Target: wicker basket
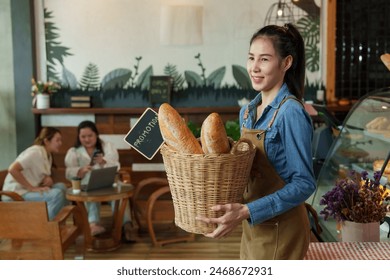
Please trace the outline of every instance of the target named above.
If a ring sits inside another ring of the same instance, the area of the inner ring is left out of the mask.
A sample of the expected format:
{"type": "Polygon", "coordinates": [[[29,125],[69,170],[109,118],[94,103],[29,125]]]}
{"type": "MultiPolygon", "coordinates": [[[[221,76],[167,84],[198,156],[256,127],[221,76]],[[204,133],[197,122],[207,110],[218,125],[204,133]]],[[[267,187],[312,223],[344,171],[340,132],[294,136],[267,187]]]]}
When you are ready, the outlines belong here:
{"type": "Polygon", "coordinates": [[[208,225],[203,222],[194,219],[198,216],[203,216],[211,218],[220,216],[224,213],[213,211],[209,207],[218,204],[241,202],[243,194],[248,182],[252,164],[256,150],[254,145],[248,139],[241,139],[234,143],[230,153],[224,154],[185,154],[177,152],[164,144],[161,149],[163,159],[171,192],[174,206],[175,220],[176,225],[188,232],[202,234],[211,232],[215,229],[215,225],[208,225]]]}

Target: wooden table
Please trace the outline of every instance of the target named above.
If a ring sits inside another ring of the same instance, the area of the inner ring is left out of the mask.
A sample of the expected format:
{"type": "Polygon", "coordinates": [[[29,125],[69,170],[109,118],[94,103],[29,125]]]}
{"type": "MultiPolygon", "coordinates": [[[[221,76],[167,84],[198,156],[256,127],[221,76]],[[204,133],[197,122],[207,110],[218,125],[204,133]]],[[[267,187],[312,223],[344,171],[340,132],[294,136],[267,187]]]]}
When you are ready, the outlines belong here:
{"type": "Polygon", "coordinates": [[[390,242],[311,242],[307,253],[305,259],[308,260],[390,260],[390,242]]]}
{"type": "Polygon", "coordinates": [[[86,250],[102,252],[115,250],[121,246],[122,223],[125,210],[127,203],[129,203],[129,198],[132,197],[133,191],[133,186],[131,185],[108,188],[75,194],[69,189],[66,194],[66,198],[71,201],[73,201],[81,208],[84,222],[86,226],[84,228],[86,246],[86,250]],[[115,201],[115,205],[113,215],[113,221],[112,230],[104,234],[97,236],[92,236],[91,233],[88,220],[88,214],[85,206],[85,202],[109,202],[111,201],[115,201]]]}

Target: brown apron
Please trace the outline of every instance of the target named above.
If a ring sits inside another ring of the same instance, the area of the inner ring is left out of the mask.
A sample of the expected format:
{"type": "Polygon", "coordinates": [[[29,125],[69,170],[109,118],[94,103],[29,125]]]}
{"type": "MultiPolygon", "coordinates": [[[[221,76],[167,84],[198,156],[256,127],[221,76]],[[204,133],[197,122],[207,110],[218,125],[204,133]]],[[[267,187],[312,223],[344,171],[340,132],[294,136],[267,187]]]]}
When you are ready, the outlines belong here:
{"type": "MultiPolygon", "coordinates": [[[[309,246],[310,236],[310,226],[307,212],[303,203],[300,205],[291,209],[284,213],[260,224],[254,225],[250,225],[247,220],[243,220],[243,233],[241,242],[240,259],[246,259],[286,260],[289,259],[303,259],[309,246]]],[[[246,138],[251,140],[256,145],[257,149],[247,190],[244,194],[244,199],[245,203],[255,200],[275,192],[284,187],[285,183],[268,160],[265,150],[264,141],[266,131],[242,128],[242,138],[246,138]]],[[[268,126],[270,128],[278,112],[278,108],[268,126]]],[[[287,99],[287,98],[281,102],[280,107],[287,99]]]]}

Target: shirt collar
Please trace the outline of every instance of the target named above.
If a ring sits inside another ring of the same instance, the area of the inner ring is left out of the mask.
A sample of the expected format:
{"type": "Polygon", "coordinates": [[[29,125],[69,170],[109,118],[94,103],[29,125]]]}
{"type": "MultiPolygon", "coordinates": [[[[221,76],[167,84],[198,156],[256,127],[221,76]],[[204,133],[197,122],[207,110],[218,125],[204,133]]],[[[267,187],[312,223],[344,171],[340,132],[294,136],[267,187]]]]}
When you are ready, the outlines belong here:
{"type": "MultiPolygon", "coordinates": [[[[283,83],[282,87],[279,90],[277,95],[273,101],[268,105],[276,110],[280,105],[280,104],[288,95],[292,95],[291,94],[289,91],[286,83],[283,83]]],[[[262,100],[262,96],[260,92],[248,105],[248,109],[251,110],[255,108],[261,101],[262,100]]]]}

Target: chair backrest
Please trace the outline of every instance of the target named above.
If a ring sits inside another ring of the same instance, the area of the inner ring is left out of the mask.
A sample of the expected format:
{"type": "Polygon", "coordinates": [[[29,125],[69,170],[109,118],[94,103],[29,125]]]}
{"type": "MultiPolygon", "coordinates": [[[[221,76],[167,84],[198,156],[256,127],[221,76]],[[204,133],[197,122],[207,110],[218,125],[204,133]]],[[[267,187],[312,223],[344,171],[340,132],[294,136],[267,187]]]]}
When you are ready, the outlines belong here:
{"type": "Polygon", "coordinates": [[[173,228],[175,215],[174,212],[174,207],[167,178],[152,177],[142,180],[138,183],[134,191],[132,199],[133,214],[141,232],[145,228],[147,228],[150,237],[154,246],[161,246],[165,244],[176,242],[190,241],[194,241],[194,234],[183,234],[177,231],[178,228],[174,227],[173,228]],[[164,233],[164,235],[161,239],[160,233],[164,233]]]}
{"type": "MultiPolygon", "coordinates": [[[[151,177],[151,178],[144,179],[139,182],[134,191],[132,198],[132,205],[133,215],[138,225],[141,229],[147,227],[147,212],[147,205],[148,201],[152,194],[158,190],[163,187],[168,186],[168,182],[166,178],[151,177]]],[[[153,220],[162,222],[167,220],[174,221],[173,202],[170,193],[168,193],[160,196],[155,206],[158,211],[153,211],[153,220]]]]}
{"type": "Polygon", "coordinates": [[[8,170],[0,170],[0,191],[2,190],[6,175],[8,174],[8,170]]]}
{"type": "Polygon", "coordinates": [[[60,230],[58,222],[48,221],[48,216],[45,202],[15,201],[10,202],[0,202],[0,239],[6,239],[13,240],[3,247],[4,244],[0,243],[0,259],[64,259],[62,248],[60,230]]]}

